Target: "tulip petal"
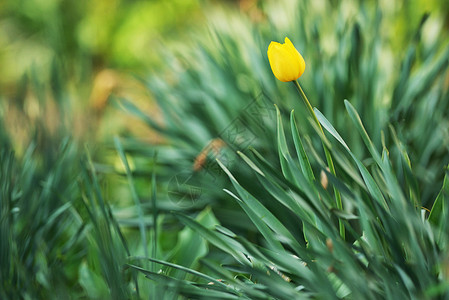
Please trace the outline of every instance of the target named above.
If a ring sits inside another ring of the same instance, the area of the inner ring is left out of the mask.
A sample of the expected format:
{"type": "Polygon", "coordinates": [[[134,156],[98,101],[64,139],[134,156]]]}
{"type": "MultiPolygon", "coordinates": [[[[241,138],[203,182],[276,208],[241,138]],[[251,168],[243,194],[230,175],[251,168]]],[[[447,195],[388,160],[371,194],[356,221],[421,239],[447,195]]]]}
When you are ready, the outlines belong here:
{"type": "Polygon", "coordinates": [[[305,69],[305,63],[303,58],[288,38],[286,36],[285,40],[285,44],[281,44],[273,41],[269,45],[267,53],[271,68],[276,78],[284,82],[296,80],[298,78],[302,75],[305,69]]]}

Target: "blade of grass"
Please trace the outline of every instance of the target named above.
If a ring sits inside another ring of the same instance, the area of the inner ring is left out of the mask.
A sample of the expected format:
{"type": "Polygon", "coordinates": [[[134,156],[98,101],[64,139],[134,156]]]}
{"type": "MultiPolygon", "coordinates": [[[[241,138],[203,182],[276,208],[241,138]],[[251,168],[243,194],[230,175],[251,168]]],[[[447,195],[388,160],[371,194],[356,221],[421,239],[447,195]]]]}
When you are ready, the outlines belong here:
{"type": "Polygon", "coordinates": [[[384,197],[380,189],[371,175],[366,168],[355,156],[352,152],[339,134],[332,125],[319,110],[315,108],[315,112],[319,121],[322,122],[324,128],[342,144],[345,149],[350,155],[356,164],[369,191],[373,198],[377,201],[388,211],[388,206],[384,197]]]}
{"type": "Polygon", "coordinates": [[[307,154],[306,154],[300,137],[295,118],[294,117],[294,110],[291,111],[290,119],[291,129],[294,143],[300,165],[303,173],[306,178],[308,178],[309,182],[311,182],[315,181],[315,179],[307,154]]]}
{"type": "Polygon", "coordinates": [[[145,256],[149,256],[145,224],[144,219],[144,214],[139,197],[136,190],[134,182],[128,162],[122,146],[120,141],[118,137],[114,137],[114,143],[120,158],[125,168],[127,178],[129,187],[131,192],[131,195],[134,201],[140,222],[139,223],[139,229],[142,241],[142,244],[144,251],[145,256]]]}
{"type": "Polygon", "coordinates": [[[228,190],[224,189],[225,192],[235,199],[236,199],[239,204],[245,212],[255,225],[260,233],[262,234],[268,243],[269,246],[274,250],[282,252],[284,249],[278,239],[276,239],[275,235],[256,213],[255,214],[251,208],[237,196],[228,190]]]}
{"type": "Polygon", "coordinates": [[[217,160],[220,166],[225,172],[228,176],[233,184],[234,187],[242,198],[243,202],[247,204],[247,208],[251,210],[257,216],[275,232],[282,238],[282,241],[286,242],[294,249],[298,251],[303,251],[301,246],[292,235],[276,217],[256,199],[250,194],[241,186],[230,172],[221,162],[217,160]]]}
{"type": "Polygon", "coordinates": [[[227,236],[219,234],[205,227],[197,222],[193,219],[185,215],[178,212],[172,212],[172,214],[182,222],[182,223],[191,228],[202,236],[208,241],[225,252],[231,255],[238,261],[243,264],[250,264],[247,258],[244,254],[246,252],[245,248],[234,240],[227,236]]]}

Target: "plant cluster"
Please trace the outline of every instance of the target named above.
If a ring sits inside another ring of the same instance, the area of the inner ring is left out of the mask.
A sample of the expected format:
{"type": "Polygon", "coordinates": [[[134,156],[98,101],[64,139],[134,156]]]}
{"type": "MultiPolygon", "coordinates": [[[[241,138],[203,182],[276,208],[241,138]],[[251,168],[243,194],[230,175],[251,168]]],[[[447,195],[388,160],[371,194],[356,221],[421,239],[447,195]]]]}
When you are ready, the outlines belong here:
{"type": "MultiPolygon", "coordinates": [[[[360,1],[260,1],[243,13],[227,8],[208,7],[209,31],[198,31],[192,41],[160,54],[165,67],[147,76],[135,76],[156,104],[150,114],[119,93],[111,93],[103,104],[138,119],[158,137],[149,143],[124,130],[120,136],[107,136],[106,143],[96,140],[94,132],[81,139],[73,139],[73,82],[63,64],[55,60],[47,80],[30,71],[15,95],[3,93],[4,103],[0,107],[0,299],[108,299],[446,299],[449,294],[448,215],[449,109],[449,54],[447,25],[437,13],[419,15],[406,1],[399,1],[404,7],[360,1]],[[34,112],[31,103],[38,103],[39,113],[34,112]],[[285,40],[285,45],[270,41],[285,40]]],[[[92,111],[82,119],[86,128],[96,128],[102,119],[92,111]]]]}

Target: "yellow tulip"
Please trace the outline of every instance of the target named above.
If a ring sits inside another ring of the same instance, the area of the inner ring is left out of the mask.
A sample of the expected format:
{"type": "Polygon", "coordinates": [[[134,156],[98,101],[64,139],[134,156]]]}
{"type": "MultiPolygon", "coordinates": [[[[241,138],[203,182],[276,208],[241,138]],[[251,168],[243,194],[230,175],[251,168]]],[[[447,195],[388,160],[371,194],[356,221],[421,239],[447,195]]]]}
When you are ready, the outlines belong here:
{"type": "Polygon", "coordinates": [[[270,65],[273,72],[276,78],[284,82],[293,81],[297,79],[304,73],[305,67],[305,62],[302,56],[296,49],[290,40],[286,36],[284,45],[273,41],[269,45],[267,53],[270,65]]]}

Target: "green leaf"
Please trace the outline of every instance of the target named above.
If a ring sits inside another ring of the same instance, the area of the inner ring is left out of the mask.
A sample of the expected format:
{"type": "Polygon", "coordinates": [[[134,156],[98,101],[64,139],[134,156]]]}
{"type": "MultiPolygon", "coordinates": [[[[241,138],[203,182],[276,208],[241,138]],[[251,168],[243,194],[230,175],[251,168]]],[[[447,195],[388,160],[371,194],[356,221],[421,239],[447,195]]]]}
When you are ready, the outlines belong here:
{"type": "Polygon", "coordinates": [[[279,236],[278,239],[282,239],[281,241],[285,242],[291,246],[295,249],[300,249],[301,247],[296,240],[292,235],[278,219],[266,208],[256,199],[241,186],[226,167],[218,160],[219,165],[223,169],[230,179],[234,187],[242,198],[242,201],[247,204],[247,208],[253,212],[255,216],[258,216],[269,227],[279,236]]]}
{"type": "Polygon", "coordinates": [[[236,199],[239,204],[257,228],[258,230],[264,237],[268,243],[268,244],[272,249],[280,252],[285,251],[278,239],[276,239],[275,234],[250,207],[237,196],[230,191],[225,189],[224,191],[230,195],[235,199],[236,199]]]}
{"type": "MultiPolygon", "coordinates": [[[[185,227],[178,233],[177,244],[171,252],[168,260],[169,260],[185,267],[194,267],[200,259],[206,256],[209,250],[206,241],[192,229],[188,227],[185,227]]],[[[210,207],[205,207],[198,215],[195,220],[206,228],[211,229],[220,223],[215,217],[210,207]]],[[[174,272],[171,276],[179,279],[183,279],[185,275],[181,272],[174,272]]],[[[156,271],[152,269],[151,271],[156,271]]]]}
{"type": "Polygon", "coordinates": [[[212,277],[202,273],[190,268],[177,264],[171,263],[169,262],[156,259],[143,257],[131,257],[128,259],[133,260],[146,260],[159,264],[183,271],[183,272],[192,274],[209,282],[212,282],[218,286],[220,286],[225,289],[229,289],[229,287],[225,284],[219,281],[212,277]]]}
{"type": "Polygon", "coordinates": [[[258,166],[245,155],[243,153],[239,153],[239,154],[251,168],[257,172],[257,178],[268,192],[277,200],[283,205],[296,214],[304,221],[308,223],[314,223],[312,215],[313,208],[311,207],[304,201],[299,202],[294,200],[289,193],[281,188],[274,180],[271,176],[265,175],[258,166]]]}
{"type": "Polygon", "coordinates": [[[339,134],[332,125],[319,110],[315,108],[314,109],[318,119],[325,129],[341,143],[352,158],[356,164],[360,172],[368,190],[374,199],[380,203],[388,211],[388,206],[382,193],[380,189],[371,175],[366,168],[356,157],[352,152],[339,134]]]}
{"type": "Polygon", "coordinates": [[[309,182],[313,182],[315,179],[307,154],[305,152],[299,133],[296,122],[294,116],[294,110],[291,111],[290,119],[291,129],[294,143],[301,169],[304,175],[309,181],[309,182]]]}
{"type": "Polygon", "coordinates": [[[131,171],[129,166],[128,161],[121,143],[119,137],[114,137],[114,143],[120,158],[125,168],[129,186],[131,193],[133,199],[137,210],[139,220],[139,229],[142,241],[142,245],[144,250],[145,256],[149,256],[148,245],[147,241],[148,241],[146,233],[146,229],[145,225],[144,214],[140,200],[136,189],[131,171]]]}
{"type": "Polygon", "coordinates": [[[237,151],[238,155],[256,172],[262,176],[265,176],[261,169],[256,166],[246,155],[239,151],[237,151]]]}
{"type": "Polygon", "coordinates": [[[324,116],[317,108],[314,108],[314,111],[317,117],[317,118],[322,126],[343,145],[346,150],[350,151],[349,148],[343,139],[335,129],[333,126],[324,116]]]}
{"type": "Polygon", "coordinates": [[[166,288],[189,298],[196,298],[219,299],[239,299],[235,292],[230,289],[227,291],[223,291],[223,289],[220,285],[220,290],[216,290],[216,286],[211,286],[209,285],[200,287],[202,285],[190,281],[177,279],[166,275],[162,273],[158,273],[152,272],[138,266],[129,264],[127,266],[144,274],[148,278],[156,282],[166,288]]]}
{"type": "Polygon", "coordinates": [[[284,132],[284,130],[281,117],[280,112],[277,106],[274,107],[276,107],[277,117],[277,132],[278,150],[279,156],[282,172],[286,179],[290,180],[291,182],[295,182],[295,177],[291,168],[291,167],[288,162],[289,158],[291,157],[288,148],[284,132]]]}
{"type": "Polygon", "coordinates": [[[347,111],[350,117],[369,151],[379,166],[381,167],[383,166],[381,157],[376,149],[369,136],[364,127],[361,119],[357,112],[350,102],[344,99],[344,103],[347,111]]]}
{"type": "Polygon", "coordinates": [[[417,179],[413,173],[411,161],[403,143],[399,139],[397,135],[395,130],[391,124],[389,127],[394,141],[398,150],[399,150],[402,168],[405,176],[406,181],[409,191],[409,197],[411,202],[417,207],[421,207],[421,199],[419,199],[419,189],[417,179]]]}
{"type": "Polygon", "coordinates": [[[448,171],[448,167],[446,167],[446,173],[444,178],[443,185],[440,191],[435,200],[428,218],[429,222],[435,225],[441,226],[440,222],[441,222],[447,218],[447,210],[449,206],[448,204],[449,196],[449,184],[448,171]]]}
{"type": "Polygon", "coordinates": [[[80,266],[78,271],[79,277],[79,283],[85,291],[89,298],[94,299],[103,299],[109,296],[108,288],[105,282],[102,277],[96,274],[88,268],[87,263],[83,262],[80,266]]]}
{"type": "Polygon", "coordinates": [[[233,239],[225,235],[219,234],[207,228],[199,223],[193,219],[185,215],[178,212],[172,212],[179,220],[187,226],[191,228],[202,236],[208,241],[225,252],[231,255],[242,264],[250,264],[247,258],[244,254],[246,252],[245,248],[233,239]]]}
{"type": "MultiPolygon", "coordinates": [[[[265,160],[263,156],[254,149],[251,149],[255,155],[255,159],[263,166],[265,173],[266,177],[273,182],[275,182],[291,190],[291,195],[295,197],[302,199],[307,202],[308,207],[312,208],[313,213],[320,217],[320,221],[327,223],[330,227],[329,217],[326,213],[327,209],[321,201],[319,201],[319,196],[313,186],[309,184],[303,176],[301,172],[295,175],[300,179],[300,187],[287,180],[281,175],[280,175],[278,170],[274,168],[265,160]]],[[[297,202],[301,205],[302,201],[297,202]]]]}
{"type": "MultiPolygon", "coordinates": [[[[354,124],[362,138],[366,146],[376,162],[382,171],[386,183],[388,188],[388,192],[392,195],[392,198],[398,200],[392,203],[400,205],[404,205],[405,201],[405,198],[402,192],[402,190],[395,175],[394,175],[387,155],[380,156],[364,127],[360,117],[355,109],[349,101],[345,100],[345,105],[349,115],[354,124]]],[[[385,152],[386,148],[382,151],[385,152]]]]}

